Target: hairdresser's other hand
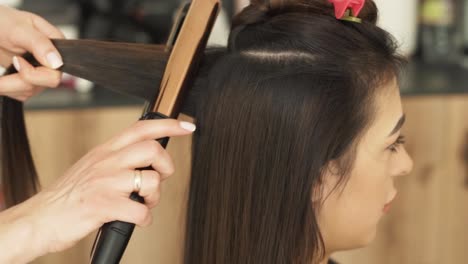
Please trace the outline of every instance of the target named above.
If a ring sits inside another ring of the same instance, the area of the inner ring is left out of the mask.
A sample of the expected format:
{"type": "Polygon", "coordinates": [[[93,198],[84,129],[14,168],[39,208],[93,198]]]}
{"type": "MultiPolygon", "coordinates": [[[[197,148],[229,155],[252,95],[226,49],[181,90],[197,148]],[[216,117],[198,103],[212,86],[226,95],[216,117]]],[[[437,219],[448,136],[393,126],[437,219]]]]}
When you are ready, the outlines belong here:
{"type": "Polygon", "coordinates": [[[188,135],[196,128],[193,124],[172,119],[139,121],[120,134],[89,152],[75,164],[55,183],[24,203],[22,207],[24,218],[33,225],[32,229],[39,233],[31,239],[37,238],[42,247],[39,251],[41,255],[66,249],[107,222],[117,220],[134,223],[140,226],[148,226],[152,221],[152,216],[149,209],[157,205],[160,197],[160,182],[175,172],[173,160],[168,153],[154,138],[158,138],[188,135]],[[140,195],[145,198],[145,205],[131,200],[129,196],[134,188],[134,169],[152,166],[154,170],[143,170],[140,195]]]}
{"type": "Polygon", "coordinates": [[[15,9],[0,5],[0,66],[5,68],[13,64],[19,73],[11,75],[0,77],[0,95],[8,96],[18,100],[23,101],[40,92],[46,87],[57,87],[60,82],[61,77],[61,73],[55,69],[59,68],[63,63],[60,55],[50,40],[52,38],[64,38],[63,34],[55,27],[42,18],[32,13],[21,11],[15,9]],[[19,56],[26,52],[30,52],[42,66],[38,67],[34,67],[19,56]]]}

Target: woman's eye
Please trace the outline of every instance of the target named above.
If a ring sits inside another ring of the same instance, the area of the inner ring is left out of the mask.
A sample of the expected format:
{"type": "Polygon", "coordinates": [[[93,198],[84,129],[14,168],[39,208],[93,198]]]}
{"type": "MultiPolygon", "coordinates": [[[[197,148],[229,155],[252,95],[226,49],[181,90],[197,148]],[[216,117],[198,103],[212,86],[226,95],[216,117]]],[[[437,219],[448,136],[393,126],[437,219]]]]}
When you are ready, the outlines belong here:
{"type": "Polygon", "coordinates": [[[392,152],[397,152],[399,146],[404,144],[405,142],[405,137],[402,135],[400,135],[395,142],[391,145],[390,145],[388,149],[392,152]]]}

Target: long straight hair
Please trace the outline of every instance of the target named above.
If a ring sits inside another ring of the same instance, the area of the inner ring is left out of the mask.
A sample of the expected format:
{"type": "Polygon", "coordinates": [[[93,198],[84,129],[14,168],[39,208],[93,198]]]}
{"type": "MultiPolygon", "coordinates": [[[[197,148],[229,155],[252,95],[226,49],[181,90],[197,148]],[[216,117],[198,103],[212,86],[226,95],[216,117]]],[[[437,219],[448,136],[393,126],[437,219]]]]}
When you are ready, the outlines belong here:
{"type": "Polygon", "coordinates": [[[327,164],[335,160],[339,166],[337,187],[345,185],[354,163],[356,147],[360,139],[373,120],[377,107],[374,100],[388,81],[397,76],[404,60],[396,53],[396,45],[389,34],[376,26],[377,10],[373,1],[367,1],[360,15],[363,23],[354,23],[335,19],[333,6],[326,0],[290,1],[254,1],[234,18],[227,52],[212,68],[203,87],[203,96],[198,99],[194,115],[197,125],[194,136],[191,179],[186,223],[185,264],[200,263],[216,263],[221,264],[256,263],[281,264],[288,263],[315,264],[322,260],[326,252],[316,217],[326,197],[321,188],[327,164]]]}
{"type": "MultiPolygon", "coordinates": [[[[161,81],[168,58],[168,54],[163,45],[152,45],[84,40],[52,40],[55,46],[63,57],[64,65],[60,70],[92,81],[96,84],[123,93],[134,96],[138,96],[149,100],[159,92],[155,88],[161,81]]],[[[0,99],[1,111],[0,115],[1,119],[1,177],[6,206],[11,207],[27,199],[38,191],[39,187],[38,177],[32,157],[25,126],[24,117],[23,103],[3,95],[0,99]]],[[[35,66],[39,63],[29,54],[25,54],[25,58],[35,66]]],[[[4,74],[11,74],[17,71],[11,66],[4,74]]]]}

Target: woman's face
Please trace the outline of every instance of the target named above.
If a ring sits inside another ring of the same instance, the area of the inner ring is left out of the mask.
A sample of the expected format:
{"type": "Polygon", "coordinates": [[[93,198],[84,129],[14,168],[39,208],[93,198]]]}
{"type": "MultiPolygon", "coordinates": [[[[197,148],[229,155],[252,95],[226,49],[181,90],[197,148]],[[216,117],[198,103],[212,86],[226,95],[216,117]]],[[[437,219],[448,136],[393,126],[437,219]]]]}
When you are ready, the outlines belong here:
{"type": "Polygon", "coordinates": [[[397,196],[397,191],[394,186],[394,180],[399,176],[408,174],[412,169],[413,163],[403,146],[399,144],[400,128],[404,121],[404,116],[397,81],[393,80],[387,84],[383,93],[376,98],[378,108],[374,122],[358,144],[357,148],[355,164],[348,181],[342,191],[338,188],[332,192],[338,177],[329,172],[324,179],[324,197],[331,192],[322,207],[318,214],[319,225],[324,240],[326,253],[330,253],[335,251],[355,248],[364,246],[371,242],[375,236],[378,222],[388,209],[388,204],[397,196]]]}

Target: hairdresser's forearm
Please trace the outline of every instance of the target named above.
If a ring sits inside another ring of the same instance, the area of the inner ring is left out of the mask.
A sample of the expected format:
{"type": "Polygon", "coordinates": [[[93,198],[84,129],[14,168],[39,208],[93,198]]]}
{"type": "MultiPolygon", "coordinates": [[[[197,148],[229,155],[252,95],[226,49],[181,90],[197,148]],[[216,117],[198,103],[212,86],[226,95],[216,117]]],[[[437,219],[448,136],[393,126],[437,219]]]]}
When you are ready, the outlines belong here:
{"type": "Polygon", "coordinates": [[[42,247],[40,238],[32,223],[22,212],[21,205],[0,213],[0,263],[10,263],[14,264],[27,263],[44,254],[40,248],[42,247]]]}

